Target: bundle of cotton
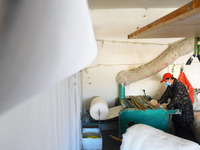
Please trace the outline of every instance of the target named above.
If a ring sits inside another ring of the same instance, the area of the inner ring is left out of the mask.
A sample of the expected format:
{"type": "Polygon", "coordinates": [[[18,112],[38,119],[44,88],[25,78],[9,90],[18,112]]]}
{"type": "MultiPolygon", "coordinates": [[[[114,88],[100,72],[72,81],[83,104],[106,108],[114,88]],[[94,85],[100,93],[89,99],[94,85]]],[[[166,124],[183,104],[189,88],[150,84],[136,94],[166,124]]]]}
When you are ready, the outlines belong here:
{"type": "Polygon", "coordinates": [[[190,52],[192,52],[194,43],[194,38],[186,38],[186,39],[174,43],[169,45],[169,47],[162,53],[153,60],[145,64],[131,70],[126,70],[119,72],[119,74],[117,76],[117,82],[123,85],[127,85],[136,81],[144,79],[153,75],[161,71],[167,67],[171,64],[179,57],[189,53],[190,52]]]}
{"type": "Polygon", "coordinates": [[[141,124],[137,124],[139,125],[135,125],[127,129],[127,131],[123,136],[122,144],[121,146],[121,150],[161,150],[159,149],[166,150],[200,150],[200,146],[197,143],[171,135],[155,128],[145,125],[141,124]]]}

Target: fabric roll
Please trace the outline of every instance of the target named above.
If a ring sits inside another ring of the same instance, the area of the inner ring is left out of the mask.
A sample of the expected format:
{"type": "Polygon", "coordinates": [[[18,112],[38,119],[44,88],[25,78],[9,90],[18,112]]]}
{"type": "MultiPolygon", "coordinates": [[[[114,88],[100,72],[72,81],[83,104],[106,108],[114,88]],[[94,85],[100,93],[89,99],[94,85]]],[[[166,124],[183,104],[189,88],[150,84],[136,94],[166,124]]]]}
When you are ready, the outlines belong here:
{"type": "Polygon", "coordinates": [[[107,103],[103,98],[99,97],[97,97],[93,98],[93,99],[90,106],[90,113],[91,117],[95,120],[106,120],[109,113],[109,111],[107,103]]]}

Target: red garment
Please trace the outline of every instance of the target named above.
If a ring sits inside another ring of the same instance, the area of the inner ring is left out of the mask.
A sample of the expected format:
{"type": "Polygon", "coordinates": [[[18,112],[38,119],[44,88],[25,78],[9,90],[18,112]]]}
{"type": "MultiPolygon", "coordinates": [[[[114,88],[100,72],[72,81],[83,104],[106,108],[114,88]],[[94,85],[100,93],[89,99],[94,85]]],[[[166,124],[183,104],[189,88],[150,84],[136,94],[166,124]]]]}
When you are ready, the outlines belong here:
{"type": "Polygon", "coordinates": [[[182,71],[181,71],[179,76],[178,79],[178,80],[184,84],[188,90],[192,103],[194,103],[194,90],[191,84],[187,78],[184,72],[182,71]]]}

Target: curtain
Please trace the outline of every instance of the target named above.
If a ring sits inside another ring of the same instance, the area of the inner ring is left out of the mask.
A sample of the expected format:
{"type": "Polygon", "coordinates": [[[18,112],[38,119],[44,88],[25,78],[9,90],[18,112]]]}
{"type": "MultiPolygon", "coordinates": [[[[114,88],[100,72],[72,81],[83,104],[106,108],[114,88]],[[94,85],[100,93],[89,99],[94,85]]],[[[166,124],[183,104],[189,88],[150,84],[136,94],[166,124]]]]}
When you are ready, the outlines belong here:
{"type": "Polygon", "coordinates": [[[81,150],[81,127],[80,123],[81,103],[80,73],[77,73],[60,82],[53,87],[42,93],[33,97],[14,107],[8,111],[0,115],[0,149],[3,150],[81,150]]]}
{"type": "Polygon", "coordinates": [[[81,96],[80,73],[78,73],[74,75],[58,84],[53,90],[52,93],[54,96],[56,104],[55,108],[55,112],[57,112],[55,118],[56,121],[58,126],[57,131],[57,135],[60,136],[61,142],[58,137],[58,142],[60,144],[58,150],[78,150],[82,147],[80,147],[81,124],[80,117],[81,119],[81,101],[82,103],[81,96]]]}

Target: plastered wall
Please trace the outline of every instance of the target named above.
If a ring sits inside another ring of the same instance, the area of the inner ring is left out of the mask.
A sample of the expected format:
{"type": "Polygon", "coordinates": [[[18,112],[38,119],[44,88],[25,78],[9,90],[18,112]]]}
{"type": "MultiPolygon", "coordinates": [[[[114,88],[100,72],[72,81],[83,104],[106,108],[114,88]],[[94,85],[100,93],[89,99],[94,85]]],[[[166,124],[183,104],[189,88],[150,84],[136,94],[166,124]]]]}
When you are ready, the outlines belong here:
{"type": "MultiPolygon", "coordinates": [[[[110,107],[114,106],[116,98],[118,98],[118,85],[116,81],[116,77],[119,72],[123,70],[127,70],[132,69],[150,61],[164,51],[168,46],[167,44],[155,44],[133,43],[135,44],[129,43],[124,43],[102,42],[97,42],[98,48],[98,56],[96,60],[92,64],[82,71],[83,82],[82,87],[83,85],[83,105],[85,110],[88,109],[91,101],[94,96],[100,96],[104,98],[107,102],[110,107]]],[[[146,81],[139,81],[130,85],[126,87],[126,95],[133,94],[142,94],[141,89],[147,89],[146,87],[151,87],[160,79],[161,75],[157,75],[152,79],[154,80],[150,79],[146,81]],[[152,82],[147,84],[147,81],[152,82]],[[146,84],[141,83],[145,82],[146,84]]],[[[147,90],[147,94],[152,94],[153,89],[151,92],[147,90]]]]}

